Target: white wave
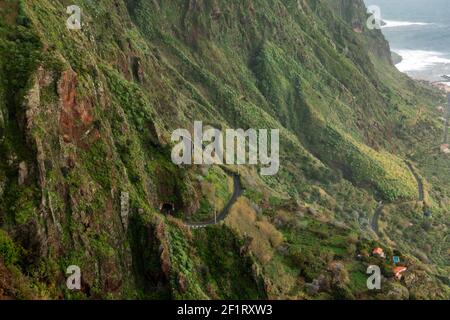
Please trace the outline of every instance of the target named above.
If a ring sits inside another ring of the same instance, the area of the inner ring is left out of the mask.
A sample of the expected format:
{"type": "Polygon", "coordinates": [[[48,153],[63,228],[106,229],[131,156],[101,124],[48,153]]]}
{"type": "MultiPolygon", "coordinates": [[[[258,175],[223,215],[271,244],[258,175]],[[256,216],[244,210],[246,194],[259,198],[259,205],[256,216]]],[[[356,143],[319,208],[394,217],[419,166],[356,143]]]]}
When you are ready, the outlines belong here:
{"type": "Polygon", "coordinates": [[[436,82],[439,84],[444,85],[450,88],[450,83],[448,82],[436,82]]]}
{"type": "Polygon", "coordinates": [[[432,23],[420,22],[399,21],[389,20],[383,20],[384,24],[385,23],[382,27],[383,28],[392,28],[399,27],[418,26],[423,26],[432,25],[432,23]]]}
{"type": "Polygon", "coordinates": [[[450,64],[450,59],[445,58],[443,53],[431,51],[413,50],[394,50],[394,52],[400,55],[404,59],[396,66],[401,72],[416,71],[421,71],[438,64],[450,64]]]}

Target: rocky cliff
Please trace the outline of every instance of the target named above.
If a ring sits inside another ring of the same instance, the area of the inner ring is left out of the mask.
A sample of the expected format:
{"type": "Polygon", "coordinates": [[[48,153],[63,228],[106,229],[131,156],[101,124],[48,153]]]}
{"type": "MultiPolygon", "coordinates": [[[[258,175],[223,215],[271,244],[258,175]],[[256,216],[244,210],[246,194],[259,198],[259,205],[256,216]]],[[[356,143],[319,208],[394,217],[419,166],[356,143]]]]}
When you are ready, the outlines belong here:
{"type": "Polygon", "coordinates": [[[438,142],[442,127],[434,108],[442,101],[442,94],[397,72],[392,65],[389,48],[380,31],[365,29],[366,11],[362,1],[299,0],[235,1],[80,0],[72,2],[82,8],[81,30],[68,30],[66,1],[1,1],[0,7],[0,295],[5,298],[138,298],[142,299],[181,298],[376,298],[449,298],[449,289],[441,277],[448,273],[448,210],[450,187],[436,168],[450,174],[449,162],[442,154],[427,151],[438,142]],[[191,130],[195,120],[216,128],[280,129],[280,173],[271,177],[261,177],[253,166],[175,166],[171,160],[171,133],[180,127],[191,130]],[[245,191],[233,205],[223,223],[200,229],[191,229],[186,224],[212,220],[214,212],[224,209],[233,192],[232,172],[237,173],[245,191]],[[403,282],[394,280],[391,262],[369,256],[374,246],[383,246],[390,256],[399,254],[410,269],[403,282]],[[372,263],[381,264],[386,281],[381,292],[370,292],[366,286],[366,267],[372,263]],[[74,264],[82,270],[82,288],[73,292],[66,287],[67,268],[74,264]],[[414,162],[426,184],[426,202],[419,202],[417,181],[405,162],[406,158],[414,162]],[[369,222],[381,200],[386,203],[379,234],[371,230],[369,222]],[[423,218],[424,205],[433,209],[433,222],[423,218]]]}

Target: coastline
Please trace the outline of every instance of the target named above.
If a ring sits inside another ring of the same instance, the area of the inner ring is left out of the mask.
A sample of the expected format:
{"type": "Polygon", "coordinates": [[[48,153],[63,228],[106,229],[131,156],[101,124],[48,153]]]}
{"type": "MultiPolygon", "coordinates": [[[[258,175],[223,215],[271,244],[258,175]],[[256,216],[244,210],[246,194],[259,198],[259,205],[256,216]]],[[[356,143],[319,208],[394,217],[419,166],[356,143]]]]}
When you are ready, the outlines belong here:
{"type": "MultiPolygon", "coordinates": [[[[450,82],[445,82],[443,77],[442,80],[436,80],[434,81],[416,77],[408,73],[409,72],[398,70],[401,72],[408,75],[408,76],[417,81],[427,84],[440,90],[446,93],[450,93],[450,82]]],[[[397,53],[397,52],[391,51],[392,61],[393,65],[396,66],[405,60],[404,59],[400,54],[397,53]]],[[[442,75],[446,74],[443,71],[442,75]]]]}
{"type": "MultiPolygon", "coordinates": [[[[437,80],[424,79],[424,78],[418,76],[413,74],[415,72],[412,72],[404,71],[398,68],[398,65],[406,59],[398,53],[393,51],[391,51],[392,61],[393,65],[401,72],[407,75],[411,78],[417,81],[419,81],[441,90],[447,93],[450,93],[450,81],[446,82],[444,78],[437,80]]],[[[446,74],[445,70],[442,70],[442,75],[446,74]]]]}
{"type": "Polygon", "coordinates": [[[394,65],[396,65],[402,62],[403,61],[403,57],[397,53],[393,51],[391,51],[392,61],[394,65]]]}

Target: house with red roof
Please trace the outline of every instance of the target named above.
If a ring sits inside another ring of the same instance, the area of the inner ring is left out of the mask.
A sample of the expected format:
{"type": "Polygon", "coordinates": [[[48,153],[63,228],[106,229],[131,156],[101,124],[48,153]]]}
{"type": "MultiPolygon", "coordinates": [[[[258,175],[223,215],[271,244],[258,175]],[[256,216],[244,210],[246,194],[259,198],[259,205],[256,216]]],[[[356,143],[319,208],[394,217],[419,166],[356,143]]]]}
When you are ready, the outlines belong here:
{"type": "Polygon", "coordinates": [[[374,249],[372,253],[374,256],[378,256],[382,258],[386,258],[386,256],[383,249],[379,247],[378,247],[374,249]]]}
{"type": "Polygon", "coordinates": [[[393,270],[395,277],[397,280],[401,280],[402,278],[402,272],[403,274],[406,270],[407,272],[407,267],[401,266],[397,266],[399,267],[394,267],[393,270]]]}

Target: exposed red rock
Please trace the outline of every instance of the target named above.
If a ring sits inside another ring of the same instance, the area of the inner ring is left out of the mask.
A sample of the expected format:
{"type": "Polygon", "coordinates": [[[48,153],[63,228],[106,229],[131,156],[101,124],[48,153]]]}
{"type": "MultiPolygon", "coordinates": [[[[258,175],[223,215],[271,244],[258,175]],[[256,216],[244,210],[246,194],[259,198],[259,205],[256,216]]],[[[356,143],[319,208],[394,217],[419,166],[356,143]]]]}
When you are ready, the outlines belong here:
{"type": "Polygon", "coordinates": [[[93,108],[93,104],[91,99],[78,99],[77,89],[78,81],[77,74],[71,70],[62,71],[61,77],[58,83],[58,94],[60,98],[60,117],[59,121],[61,134],[64,142],[74,144],[81,147],[88,147],[88,144],[98,139],[99,135],[98,134],[94,135],[94,139],[88,139],[87,135],[96,130],[90,130],[93,120],[92,110],[93,108]]]}

